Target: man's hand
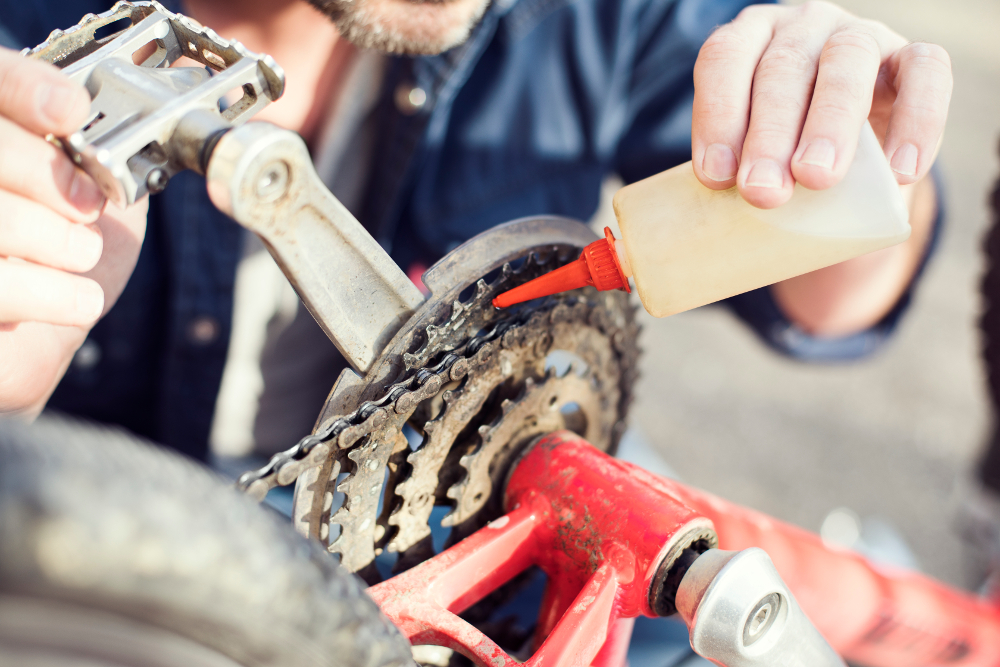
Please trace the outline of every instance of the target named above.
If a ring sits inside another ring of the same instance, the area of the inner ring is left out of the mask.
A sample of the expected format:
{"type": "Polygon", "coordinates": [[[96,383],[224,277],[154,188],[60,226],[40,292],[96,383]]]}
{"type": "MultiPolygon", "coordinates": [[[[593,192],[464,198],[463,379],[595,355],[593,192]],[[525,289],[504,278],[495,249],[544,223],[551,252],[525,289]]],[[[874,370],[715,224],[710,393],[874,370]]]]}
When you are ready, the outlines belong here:
{"type": "Polygon", "coordinates": [[[733,22],[716,30],[703,45],[695,67],[692,152],[695,175],[707,187],[718,190],[736,186],[745,200],[759,208],[773,208],[788,201],[797,182],[810,189],[827,189],[840,181],[853,160],[861,128],[869,120],[910,206],[911,239],[902,244],[779,283],[769,288],[782,311],[802,329],[816,336],[843,336],[874,326],[893,308],[910,284],[925,252],[937,206],[933,184],[923,180],[935,159],[945,124],[953,84],[949,56],[940,46],[909,42],[880,23],[856,17],[830,3],[813,1],[797,7],[762,5],[745,8],[733,22]]]}
{"type": "Polygon", "coordinates": [[[952,88],[951,61],[941,46],[909,42],[878,22],[860,19],[827,2],[810,2],[798,7],[765,5],[746,7],[733,22],[716,30],[703,46],[695,67],[692,151],[695,174],[704,185],[715,190],[736,186],[746,201],[763,209],[779,206],[790,198],[796,181],[811,189],[826,189],[842,179],[853,159],[861,127],[869,118],[900,184],[916,183],[932,165],[943,130],[952,88]]]}
{"type": "Polygon", "coordinates": [[[90,112],[90,97],[86,90],[46,63],[28,60],[7,49],[0,49],[0,272],[0,412],[40,410],[90,328],[116,300],[135,265],[145,228],[145,206],[102,214],[106,201],[95,183],[62,152],[44,140],[44,135],[67,136],[81,127],[90,112]]]}

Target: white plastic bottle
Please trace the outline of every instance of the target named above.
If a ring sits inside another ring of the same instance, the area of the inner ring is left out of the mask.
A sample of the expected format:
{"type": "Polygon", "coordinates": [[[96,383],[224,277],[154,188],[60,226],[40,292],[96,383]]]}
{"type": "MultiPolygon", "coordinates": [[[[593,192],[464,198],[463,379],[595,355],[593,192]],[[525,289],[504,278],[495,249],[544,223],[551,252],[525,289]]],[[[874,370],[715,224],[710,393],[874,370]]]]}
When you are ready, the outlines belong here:
{"type": "Polygon", "coordinates": [[[709,190],[697,180],[690,162],[625,187],[616,194],[613,204],[623,238],[616,241],[607,227],[604,238],[585,247],[579,259],[496,297],[493,302],[498,308],[589,284],[600,290],[628,289],[628,278],[633,277],[643,306],[655,317],[665,317],[825,267],[902,242],[909,237],[908,212],[898,186],[871,127],[865,123],[854,160],[842,182],[824,191],[811,191],[797,185],[791,199],[780,207],[763,211],[745,202],[735,188],[722,191],[709,190]]]}
{"type": "Polygon", "coordinates": [[[908,212],[892,172],[871,127],[865,123],[855,158],[842,182],[824,191],[811,191],[797,185],[790,201],[776,209],[761,210],[745,202],[735,188],[713,192],[697,180],[690,162],[622,188],[614,198],[614,207],[623,238],[615,243],[622,272],[633,277],[643,306],[655,317],[665,317],[834,264],[905,241],[909,236],[908,212]]]}

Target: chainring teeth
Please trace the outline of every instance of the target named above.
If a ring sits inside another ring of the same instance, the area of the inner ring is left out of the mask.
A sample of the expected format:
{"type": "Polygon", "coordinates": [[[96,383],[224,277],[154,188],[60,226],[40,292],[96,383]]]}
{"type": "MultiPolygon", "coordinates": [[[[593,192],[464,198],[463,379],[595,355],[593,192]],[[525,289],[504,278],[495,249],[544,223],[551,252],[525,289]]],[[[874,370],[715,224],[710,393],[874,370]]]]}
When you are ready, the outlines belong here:
{"type": "MultiPolygon", "coordinates": [[[[524,378],[520,398],[502,400],[499,414],[488,424],[481,425],[477,431],[478,441],[476,449],[460,457],[459,462],[465,473],[460,481],[447,489],[446,495],[453,504],[452,511],[441,521],[444,526],[457,526],[475,517],[492,496],[491,463],[493,454],[507,446],[511,438],[524,429],[520,426],[503,428],[504,420],[530,395],[541,396],[552,390],[546,385],[572,378],[577,384],[595,387],[594,391],[601,399],[595,414],[590,415],[589,424],[606,422],[600,415],[609,413],[606,403],[619,404],[618,382],[624,379],[617,352],[608,335],[601,338],[594,324],[608,324],[608,317],[590,317],[594,303],[572,295],[550,306],[545,311],[532,313],[525,325],[509,329],[497,342],[501,349],[479,367],[485,367],[491,362],[499,369],[510,351],[530,349],[533,361],[541,363],[551,348],[558,347],[562,339],[580,335],[580,331],[593,330],[595,336],[606,342],[603,359],[592,344],[582,351],[589,357],[585,362],[589,369],[610,364],[616,368],[608,388],[593,371],[579,375],[580,365],[573,363],[560,375],[551,367],[537,380],[529,375],[524,378]],[[530,325],[539,328],[535,335],[523,329],[530,325]],[[482,455],[487,448],[490,454],[482,455]]],[[[419,465],[423,449],[448,414],[458,392],[452,390],[441,414],[424,424],[425,436],[422,447],[408,454],[406,459],[411,469],[411,476],[400,480],[392,491],[394,509],[387,519],[388,530],[396,529],[386,546],[389,551],[405,552],[418,546],[431,532],[425,518],[434,507],[433,491],[412,483],[412,469],[419,465]],[[419,510],[422,525],[402,536],[402,516],[414,509],[419,510]],[[417,497],[425,496],[423,503],[417,497]]],[[[595,443],[608,447],[616,433],[609,423],[609,428],[595,431],[595,443]]],[[[544,423],[551,430],[561,427],[560,423],[549,420],[544,423]]],[[[330,518],[333,524],[346,517],[343,511],[330,518]]],[[[340,544],[350,529],[342,524],[340,544]]],[[[611,416],[611,423],[617,422],[617,413],[611,416]]],[[[537,426],[527,429],[533,434],[538,431],[537,426]]],[[[479,352],[488,352],[485,345],[479,352]]],[[[532,415],[524,414],[525,422],[532,415]]]]}
{"type": "Polygon", "coordinates": [[[499,312],[491,306],[493,296],[572,258],[555,245],[552,252],[528,254],[518,269],[505,264],[494,281],[477,280],[471,297],[451,302],[449,313],[399,342],[411,352],[395,352],[407,367],[380,399],[363,404],[351,416],[327,420],[332,425],[347,420],[346,426],[329,426],[334,442],[321,469],[330,473],[314,481],[303,497],[298,521],[342,558],[342,565],[355,572],[367,566],[382,549],[400,552],[402,561],[427,558],[430,513],[436,505],[452,506],[443,524],[451,523],[464,534],[486,519],[482,508],[495,506],[496,475],[507,467],[523,436],[532,439],[539,429],[553,430],[567,425],[561,414],[540,414],[539,397],[555,393],[578,405],[586,433],[600,446],[613,448],[623,429],[624,411],[629,404],[637,357],[635,312],[624,293],[598,293],[590,287],[499,312]],[[566,348],[579,355],[587,369],[573,362],[562,374],[543,368],[550,350],[566,348]],[[411,419],[423,442],[413,451],[405,441],[401,427],[411,419]],[[333,496],[337,491],[346,494],[342,506],[334,508],[333,496]],[[378,499],[384,492],[383,511],[378,515],[378,499]],[[500,392],[492,404],[489,397],[495,388],[500,392]],[[331,531],[338,526],[339,534],[330,539],[331,531]],[[476,420],[488,419],[476,429],[476,420]],[[500,391],[504,382],[515,383],[500,391]]]}
{"type": "Polygon", "coordinates": [[[457,334],[466,337],[474,335],[477,329],[501,319],[511,311],[501,311],[492,307],[492,299],[513,285],[506,284],[513,279],[515,284],[526,281],[550,269],[550,263],[566,261],[558,252],[558,246],[554,248],[543,257],[539,252],[530,252],[518,268],[514,269],[509,262],[503,264],[497,277],[489,284],[482,277],[475,282],[475,293],[464,302],[459,299],[453,301],[450,315],[437,324],[430,324],[425,329],[422,343],[416,351],[403,354],[404,364],[408,371],[426,366],[438,354],[456,349],[460,345],[448,343],[448,338],[457,334]],[[470,323],[470,314],[478,314],[482,319],[470,323]]]}
{"type": "MultiPolygon", "coordinates": [[[[508,448],[512,445],[532,438],[537,434],[566,427],[563,418],[554,414],[566,403],[559,399],[565,396],[565,389],[583,390],[583,394],[572,397],[577,400],[583,400],[592,386],[593,375],[577,373],[571,363],[566,372],[559,374],[553,366],[549,368],[539,382],[527,377],[521,395],[515,400],[507,399],[503,401],[500,415],[490,424],[479,427],[480,444],[478,448],[460,458],[459,463],[466,471],[465,478],[450,488],[447,496],[455,501],[453,512],[445,517],[441,524],[452,526],[461,524],[469,520],[487,504],[493,495],[493,481],[499,454],[508,453],[502,460],[507,463],[516,453],[508,448]],[[520,413],[510,417],[516,410],[520,413]]],[[[601,391],[589,393],[596,398],[598,413],[608,410],[608,402],[601,391]]],[[[591,435],[590,439],[597,446],[610,446],[610,432],[601,432],[598,437],[591,435]]],[[[587,425],[594,424],[592,418],[587,425]]]]}

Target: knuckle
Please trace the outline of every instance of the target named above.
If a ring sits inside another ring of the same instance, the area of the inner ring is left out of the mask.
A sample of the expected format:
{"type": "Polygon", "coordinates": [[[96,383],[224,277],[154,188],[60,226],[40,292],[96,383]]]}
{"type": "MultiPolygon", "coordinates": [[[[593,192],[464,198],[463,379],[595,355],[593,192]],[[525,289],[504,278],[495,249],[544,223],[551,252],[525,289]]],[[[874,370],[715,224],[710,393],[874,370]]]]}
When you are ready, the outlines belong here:
{"type": "Polygon", "coordinates": [[[700,110],[703,114],[713,118],[726,118],[745,117],[746,113],[745,104],[735,98],[719,97],[710,100],[701,101],[700,110]]]}
{"type": "Polygon", "coordinates": [[[758,127],[762,123],[774,123],[786,132],[788,131],[788,124],[798,122],[803,116],[809,100],[792,94],[780,87],[760,87],[754,88],[751,99],[751,106],[754,126],[758,127]]]}
{"type": "Polygon", "coordinates": [[[757,74],[763,76],[780,75],[790,73],[799,73],[813,70],[815,66],[814,56],[806,46],[800,42],[790,41],[784,43],[771,46],[762,57],[757,68],[757,74]]]}
{"type": "Polygon", "coordinates": [[[790,158],[799,123],[790,121],[787,117],[768,116],[755,118],[752,127],[748,133],[745,150],[763,155],[773,156],[785,154],[790,158]]]}
{"type": "Polygon", "coordinates": [[[825,104],[841,106],[846,109],[856,109],[858,103],[864,103],[866,107],[870,106],[874,91],[874,87],[877,70],[873,65],[870,76],[863,76],[857,70],[828,67],[822,70],[816,92],[814,96],[814,107],[816,102],[821,102],[825,104]]]}
{"type": "Polygon", "coordinates": [[[868,32],[872,35],[876,37],[888,38],[896,40],[904,40],[883,22],[873,19],[854,17],[852,23],[854,27],[868,32]]]}
{"type": "Polygon", "coordinates": [[[706,61],[713,62],[726,61],[746,53],[750,45],[746,37],[739,31],[728,25],[719,28],[704,42],[700,50],[698,59],[699,63],[706,61]]]}
{"type": "Polygon", "coordinates": [[[946,106],[940,105],[929,99],[918,101],[914,99],[909,99],[900,102],[894,111],[899,114],[907,118],[912,122],[921,127],[931,127],[943,124],[947,114],[947,110],[946,106]]]}
{"type": "Polygon", "coordinates": [[[824,47],[824,56],[835,56],[862,57],[870,59],[877,64],[881,58],[881,48],[878,40],[870,30],[857,26],[839,28],[829,37],[824,47]]]}
{"type": "Polygon", "coordinates": [[[867,109],[862,110],[856,99],[841,99],[834,95],[814,100],[810,108],[810,116],[816,116],[826,123],[838,124],[852,122],[864,116],[867,109]]]}

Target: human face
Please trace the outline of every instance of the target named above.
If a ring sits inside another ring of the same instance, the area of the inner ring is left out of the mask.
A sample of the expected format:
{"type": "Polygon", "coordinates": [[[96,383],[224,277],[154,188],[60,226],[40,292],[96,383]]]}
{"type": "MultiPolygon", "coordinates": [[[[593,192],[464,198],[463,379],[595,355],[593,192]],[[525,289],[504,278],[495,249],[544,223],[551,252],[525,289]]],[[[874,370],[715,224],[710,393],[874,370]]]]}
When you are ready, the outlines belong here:
{"type": "Polygon", "coordinates": [[[386,52],[416,55],[440,53],[464,42],[483,15],[490,0],[309,0],[309,2],[327,15],[335,22],[342,36],[359,47],[376,49],[386,52]]]}

